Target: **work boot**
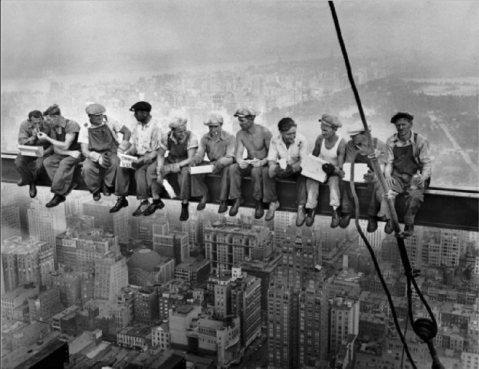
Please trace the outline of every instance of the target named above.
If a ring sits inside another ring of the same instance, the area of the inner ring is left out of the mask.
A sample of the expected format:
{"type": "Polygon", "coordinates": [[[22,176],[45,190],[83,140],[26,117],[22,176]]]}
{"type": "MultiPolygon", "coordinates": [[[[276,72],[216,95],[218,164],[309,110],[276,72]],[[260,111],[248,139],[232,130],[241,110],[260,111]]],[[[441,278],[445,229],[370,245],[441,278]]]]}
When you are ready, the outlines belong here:
{"type": "Polygon", "coordinates": [[[350,214],[343,214],[339,221],[339,226],[342,228],[347,228],[349,226],[352,215],[350,214]]]}
{"type": "Polygon", "coordinates": [[[386,222],[385,226],[384,231],[386,234],[391,234],[394,230],[393,223],[391,219],[387,219],[386,222]]]}
{"type": "Polygon", "coordinates": [[[256,200],[255,209],[255,213],[254,215],[255,219],[260,219],[262,218],[264,214],[264,210],[262,201],[258,200],[256,200]]]}
{"type": "Polygon", "coordinates": [[[93,195],[93,200],[95,201],[99,201],[101,198],[101,194],[98,190],[97,192],[95,192],[91,195],[93,195]]]}
{"type": "Polygon", "coordinates": [[[207,201],[207,197],[205,194],[201,199],[197,206],[197,210],[200,211],[205,209],[207,201]]]}
{"type": "Polygon", "coordinates": [[[330,223],[331,228],[337,228],[339,225],[340,219],[337,210],[334,210],[334,208],[332,214],[331,225],[330,223]]]}
{"type": "Polygon", "coordinates": [[[51,208],[56,206],[65,201],[66,200],[65,196],[57,194],[55,194],[53,198],[45,205],[47,208],[51,208]]]}
{"type": "Polygon", "coordinates": [[[162,209],[165,205],[161,199],[153,199],[153,202],[143,211],[143,215],[146,216],[148,216],[152,214],[157,210],[158,210],[162,209]]]}
{"type": "Polygon", "coordinates": [[[274,201],[269,204],[269,208],[266,214],[265,219],[266,221],[270,221],[274,219],[275,211],[279,208],[280,204],[278,201],[274,201]]]}
{"type": "Polygon", "coordinates": [[[180,217],[180,221],[184,221],[188,220],[189,216],[188,207],[189,204],[188,203],[184,204],[182,202],[181,206],[182,206],[180,217]]]}
{"type": "Polygon", "coordinates": [[[128,206],[128,202],[125,196],[119,196],[115,204],[109,211],[110,213],[114,213],[119,211],[121,208],[126,207],[128,206]]]}
{"type": "Polygon", "coordinates": [[[132,214],[134,216],[138,216],[143,215],[144,211],[146,210],[149,205],[149,201],[147,200],[143,200],[138,207],[132,214]]]}
{"type": "Polygon", "coordinates": [[[234,200],[234,204],[233,205],[230,209],[229,214],[231,216],[236,216],[238,212],[239,208],[241,204],[241,200],[242,199],[238,198],[234,200]]]}
{"type": "Polygon", "coordinates": [[[412,236],[414,232],[414,224],[410,223],[406,223],[404,229],[403,236],[406,238],[412,236]]]}
{"type": "Polygon", "coordinates": [[[304,205],[299,205],[298,207],[296,221],[296,226],[299,227],[303,225],[306,219],[306,216],[305,209],[304,205]]]}
{"type": "Polygon", "coordinates": [[[220,204],[218,209],[218,213],[224,213],[226,212],[228,208],[227,203],[226,201],[220,201],[220,204]]]}
{"type": "Polygon", "coordinates": [[[313,225],[315,216],[315,209],[312,209],[306,208],[306,221],[305,219],[306,226],[310,227],[313,225]]]}
{"type": "Polygon", "coordinates": [[[30,183],[29,194],[31,198],[35,198],[37,194],[37,189],[35,183],[30,183]]]}
{"type": "Polygon", "coordinates": [[[378,224],[377,219],[375,216],[371,216],[368,218],[367,231],[368,233],[372,233],[376,231],[378,227],[378,224]]]}
{"type": "Polygon", "coordinates": [[[102,192],[104,196],[110,196],[112,192],[110,188],[104,184],[102,188],[102,192]]]}

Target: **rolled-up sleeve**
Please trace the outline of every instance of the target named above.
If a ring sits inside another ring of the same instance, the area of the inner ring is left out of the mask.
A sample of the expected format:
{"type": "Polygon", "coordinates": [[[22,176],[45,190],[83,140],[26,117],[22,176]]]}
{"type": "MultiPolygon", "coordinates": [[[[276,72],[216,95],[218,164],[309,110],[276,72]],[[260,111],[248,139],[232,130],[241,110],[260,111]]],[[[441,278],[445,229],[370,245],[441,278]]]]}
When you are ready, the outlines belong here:
{"type": "Polygon", "coordinates": [[[18,144],[22,145],[26,145],[27,143],[26,141],[31,137],[30,133],[28,131],[28,123],[29,122],[26,121],[22,122],[19,129],[18,140],[18,144]]]}
{"type": "Polygon", "coordinates": [[[203,160],[206,150],[206,138],[203,136],[200,141],[197,152],[196,153],[194,157],[194,161],[195,163],[199,163],[203,160]]]}
{"type": "Polygon", "coordinates": [[[162,137],[161,131],[159,126],[155,124],[151,132],[150,151],[152,152],[157,150],[161,147],[161,143],[162,137]]]}
{"type": "Polygon", "coordinates": [[[422,138],[418,144],[418,154],[420,163],[422,166],[422,174],[425,178],[429,178],[431,176],[432,166],[432,157],[430,151],[430,146],[428,140],[424,138],[422,138]]]}
{"type": "Polygon", "coordinates": [[[188,150],[194,148],[198,148],[199,144],[198,142],[198,138],[196,136],[192,131],[191,133],[188,141],[187,148],[188,150]]]}
{"type": "Polygon", "coordinates": [[[308,155],[308,144],[306,140],[307,139],[302,139],[300,143],[299,152],[299,157],[300,161],[308,155]]]}
{"type": "Polygon", "coordinates": [[[80,128],[79,134],[78,137],[78,143],[83,144],[88,144],[88,128],[86,125],[82,125],[80,128]]]}
{"type": "Polygon", "coordinates": [[[276,142],[277,141],[273,138],[270,142],[268,154],[267,159],[268,161],[272,161],[276,162],[278,159],[278,152],[276,142]]]}
{"type": "Polygon", "coordinates": [[[394,145],[394,138],[389,138],[386,143],[387,156],[386,157],[386,164],[388,164],[392,165],[394,161],[394,155],[393,151],[394,145]]]}
{"type": "Polygon", "coordinates": [[[227,140],[226,152],[225,157],[229,157],[234,158],[235,154],[236,146],[236,140],[234,136],[232,135],[228,135],[227,140]]]}

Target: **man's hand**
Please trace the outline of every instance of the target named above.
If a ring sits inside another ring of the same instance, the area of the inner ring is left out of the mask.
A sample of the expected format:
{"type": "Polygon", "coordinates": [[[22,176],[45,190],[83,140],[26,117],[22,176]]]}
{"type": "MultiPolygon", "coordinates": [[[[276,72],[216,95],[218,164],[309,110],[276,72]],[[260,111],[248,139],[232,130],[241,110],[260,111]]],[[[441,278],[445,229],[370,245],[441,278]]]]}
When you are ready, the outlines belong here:
{"type": "Polygon", "coordinates": [[[381,153],[381,151],[377,149],[375,149],[374,152],[371,153],[367,155],[368,158],[373,159],[375,158],[376,159],[380,157],[381,153]]]}
{"type": "Polygon", "coordinates": [[[385,179],[386,183],[390,190],[393,186],[393,180],[391,174],[385,174],[385,179]]]}
{"type": "Polygon", "coordinates": [[[72,150],[74,151],[69,151],[69,156],[71,156],[76,159],[78,159],[80,157],[81,153],[79,150],[72,150]]]}
{"type": "Polygon", "coordinates": [[[365,177],[363,177],[366,182],[374,182],[375,178],[375,173],[370,170],[368,170],[368,172],[363,176],[365,177]]]}
{"type": "Polygon", "coordinates": [[[108,153],[103,153],[100,157],[98,161],[99,165],[104,168],[106,169],[110,167],[111,165],[111,161],[110,157],[108,153]]]}
{"type": "Polygon", "coordinates": [[[28,138],[24,141],[24,144],[28,144],[33,143],[37,140],[37,136],[32,136],[28,138]]]}
{"type": "Polygon", "coordinates": [[[246,169],[249,165],[250,164],[246,161],[244,160],[240,160],[239,159],[238,164],[241,169],[246,169]]]}
{"type": "Polygon", "coordinates": [[[335,174],[336,173],[340,178],[344,178],[345,174],[346,173],[342,170],[344,169],[338,168],[336,168],[335,174]]]}
{"type": "Polygon", "coordinates": [[[130,146],[130,143],[127,141],[122,141],[119,146],[118,149],[119,152],[124,153],[127,151],[130,146]]]}
{"type": "Polygon", "coordinates": [[[177,163],[173,163],[175,164],[171,164],[170,169],[171,172],[173,173],[177,173],[181,172],[181,168],[179,164],[177,163]]]}
{"type": "Polygon", "coordinates": [[[268,170],[268,174],[270,178],[274,178],[276,175],[276,173],[278,166],[277,164],[273,164],[269,166],[268,170]]]}
{"type": "Polygon", "coordinates": [[[37,135],[37,136],[39,140],[43,140],[48,141],[49,137],[46,133],[42,132],[38,132],[37,135]]]}
{"type": "Polygon", "coordinates": [[[261,167],[265,164],[265,160],[257,159],[255,159],[257,158],[253,159],[252,163],[251,163],[253,167],[258,168],[256,167],[261,167]]]}
{"type": "Polygon", "coordinates": [[[296,163],[291,164],[291,167],[294,173],[301,171],[301,162],[299,161],[294,162],[296,163]]]}
{"type": "Polygon", "coordinates": [[[137,169],[144,165],[144,159],[142,158],[138,158],[137,160],[132,162],[132,164],[131,164],[134,169],[137,169]]]}

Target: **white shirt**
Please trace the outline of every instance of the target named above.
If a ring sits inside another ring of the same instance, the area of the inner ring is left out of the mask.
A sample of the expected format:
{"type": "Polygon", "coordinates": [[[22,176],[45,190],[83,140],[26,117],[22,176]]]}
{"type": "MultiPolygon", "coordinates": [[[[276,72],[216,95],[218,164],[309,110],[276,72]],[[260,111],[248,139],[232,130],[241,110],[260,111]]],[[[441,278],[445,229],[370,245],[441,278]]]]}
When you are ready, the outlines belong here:
{"type": "Polygon", "coordinates": [[[277,162],[282,159],[285,159],[288,164],[293,164],[301,160],[301,158],[307,156],[307,143],[305,137],[302,135],[297,133],[294,142],[287,147],[280,133],[271,139],[267,160],[270,161],[275,161],[277,162]]]}

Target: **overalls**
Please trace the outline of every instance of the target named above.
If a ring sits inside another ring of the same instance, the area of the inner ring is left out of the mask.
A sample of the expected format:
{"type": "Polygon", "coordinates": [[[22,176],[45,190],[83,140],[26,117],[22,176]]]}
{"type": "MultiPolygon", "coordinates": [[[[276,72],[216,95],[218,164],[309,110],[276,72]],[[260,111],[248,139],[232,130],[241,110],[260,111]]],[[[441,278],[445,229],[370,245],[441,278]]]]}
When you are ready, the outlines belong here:
{"type": "MultiPolygon", "coordinates": [[[[55,153],[45,159],[43,165],[52,183],[51,188],[51,192],[65,197],[73,188],[75,171],[77,164],[81,161],[81,157],[75,158],[69,155],[61,155],[55,153]]],[[[51,136],[57,140],[63,142],[65,141],[66,133],[65,127],[58,125],[51,128],[56,134],[51,136]]],[[[75,137],[68,150],[80,150],[80,146],[77,141],[78,137],[78,132],[76,132],[75,137]]],[[[66,120],[65,126],[68,124],[68,120],[66,120]]]]}
{"type": "MultiPolygon", "coordinates": [[[[167,173],[164,177],[174,189],[175,193],[180,193],[180,200],[189,200],[190,194],[190,184],[191,176],[189,170],[189,165],[181,168],[180,173],[167,173]]],[[[187,130],[187,134],[183,142],[175,142],[172,138],[172,133],[168,133],[167,146],[169,153],[165,159],[164,164],[167,165],[178,163],[188,158],[188,143],[190,139],[191,132],[187,130]]]]}
{"type": "MultiPolygon", "coordinates": [[[[412,177],[422,168],[415,159],[412,144],[404,147],[394,147],[393,152],[394,156],[392,176],[393,183],[391,190],[393,191],[394,201],[398,194],[403,194],[405,198],[405,203],[404,224],[414,224],[414,218],[424,200],[424,192],[427,184],[420,186],[412,182],[412,177]]],[[[388,212],[387,207],[386,200],[384,199],[381,206],[381,212],[388,212]]]]}
{"type": "Polygon", "coordinates": [[[104,153],[108,153],[110,161],[110,165],[106,168],[101,167],[98,162],[94,162],[88,158],[84,161],[82,173],[85,183],[90,191],[93,193],[97,193],[101,191],[103,184],[111,189],[115,184],[115,177],[119,161],[116,152],[117,152],[118,144],[114,137],[112,132],[106,123],[97,126],[91,126],[88,130],[88,150],[102,154],[104,153]]]}

